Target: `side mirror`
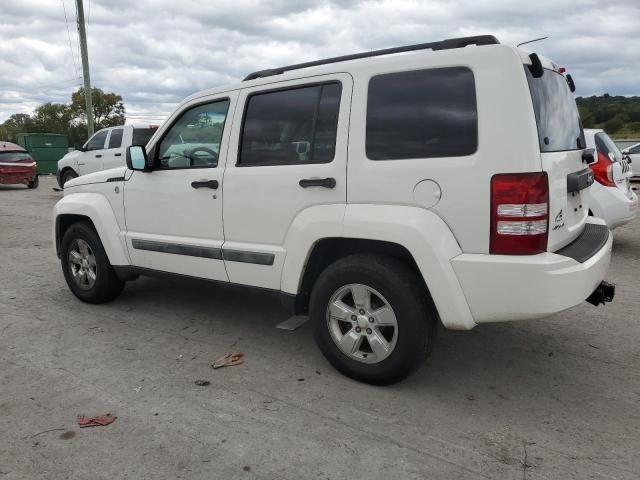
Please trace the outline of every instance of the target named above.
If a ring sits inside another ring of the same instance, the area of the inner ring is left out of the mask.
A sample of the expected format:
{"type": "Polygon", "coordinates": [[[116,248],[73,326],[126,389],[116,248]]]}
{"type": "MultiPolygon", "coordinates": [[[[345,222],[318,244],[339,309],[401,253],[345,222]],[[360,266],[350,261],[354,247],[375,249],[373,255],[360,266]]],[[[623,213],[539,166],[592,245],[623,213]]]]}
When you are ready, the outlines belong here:
{"type": "Polygon", "coordinates": [[[126,154],[126,163],[128,168],[135,171],[150,171],[146,152],[145,147],[136,145],[132,145],[127,147],[126,154]]]}
{"type": "Polygon", "coordinates": [[[75,144],[74,147],[75,150],[83,152],[84,151],[85,151],[84,147],[80,144],[75,144]]]}

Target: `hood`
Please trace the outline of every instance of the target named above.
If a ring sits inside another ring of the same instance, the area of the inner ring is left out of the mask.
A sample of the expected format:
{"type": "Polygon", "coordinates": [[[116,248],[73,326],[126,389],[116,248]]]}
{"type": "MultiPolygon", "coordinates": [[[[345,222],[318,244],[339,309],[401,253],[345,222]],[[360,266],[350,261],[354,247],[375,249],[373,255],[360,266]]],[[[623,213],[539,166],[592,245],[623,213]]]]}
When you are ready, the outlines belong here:
{"type": "Polygon", "coordinates": [[[127,170],[127,167],[122,166],[111,169],[96,172],[78,177],[67,182],[64,187],[65,191],[72,188],[86,185],[106,183],[107,182],[111,182],[124,181],[125,174],[127,170]]]}

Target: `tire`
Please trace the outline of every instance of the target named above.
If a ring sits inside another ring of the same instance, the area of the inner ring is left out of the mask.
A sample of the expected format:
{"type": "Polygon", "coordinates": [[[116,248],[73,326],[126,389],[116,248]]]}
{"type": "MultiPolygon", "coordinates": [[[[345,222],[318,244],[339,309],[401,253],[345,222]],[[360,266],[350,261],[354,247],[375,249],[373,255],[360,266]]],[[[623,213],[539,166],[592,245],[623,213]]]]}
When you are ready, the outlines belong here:
{"type": "Polygon", "coordinates": [[[34,189],[38,187],[39,185],[39,178],[37,175],[32,181],[28,182],[27,187],[30,189],[34,189]]]}
{"type": "Polygon", "coordinates": [[[436,332],[437,312],[420,278],[409,266],[389,256],[360,254],[343,258],[330,265],[319,277],[312,290],[309,309],[316,343],[328,361],[339,371],[349,377],[362,382],[378,385],[388,385],[404,379],[419,366],[430,351],[436,332]],[[339,300],[342,304],[337,315],[329,315],[329,307],[339,300]],[[346,315],[350,320],[343,322],[335,319],[346,315]],[[362,288],[367,291],[369,300],[367,305],[367,294],[362,296],[362,288]],[[385,303],[390,309],[392,316],[388,314],[389,310],[383,310],[385,303]],[[382,326],[392,324],[394,318],[396,327],[382,326]],[[358,349],[354,354],[350,342],[358,349]],[[356,295],[365,301],[354,301],[356,295]],[[386,342],[386,348],[381,348],[385,343],[380,340],[381,336],[386,342]],[[358,303],[366,307],[361,310],[357,307],[358,303]],[[361,340],[352,340],[359,335],[361,340]]]}
{"type": "Polygon", "coordinates": [[[125,284],[117,276],[110,263],[97,233],[89,223],[80,222],[70,226],[64,235],[61,245],[61,263],[66,282],[74,295],[86,303],[98,304],[110,301],[117,297],[123,290],[125,284]],[[86,263],[80,262],[77,254],[87,259],[86,263]],[[80,268],[84,269],[84,275],[80,268]]]}
{"type": "Polygon", "coordinates": [[[66,170],[62,177],[62,187],[64,188],[65,183],[70,180],[78,177],[77,173],[71,169],[67,169],[69,170],[66,170]]]}

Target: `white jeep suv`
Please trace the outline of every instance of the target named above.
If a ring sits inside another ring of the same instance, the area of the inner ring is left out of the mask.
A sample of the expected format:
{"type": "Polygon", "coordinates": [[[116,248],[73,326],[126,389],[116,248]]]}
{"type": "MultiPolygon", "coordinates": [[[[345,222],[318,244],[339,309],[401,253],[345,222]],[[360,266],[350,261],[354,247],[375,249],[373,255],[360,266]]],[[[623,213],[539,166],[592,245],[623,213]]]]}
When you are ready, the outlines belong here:
{"type": "Polygon", "coordinates": [[[588,191],[594,176],[586,164],[584,137],[567,77],[551,61],[499,43],[492,35],[457,39],[354,55],[256,72],[239,84],[198,92],[182,102],[144,148],[133,146],[127,150],[127,166],[70,180],[54,210],[54,243],[70,290],[84,302],[101,303],[117,297],[126,282],[140,275],[175,274],[278,291],[297,314],[310,314],[319,348],[338,370],[353,378],[378,385],[398,381],[417,367],[433,342],[438,320],[447,328],[468,330],[482,323],[543,317],[569,308],[587,299],[596,305],[612,299],[614,287],[603,282],[609,266],[612,237],[603,221],[589,216],[588,191]]]}

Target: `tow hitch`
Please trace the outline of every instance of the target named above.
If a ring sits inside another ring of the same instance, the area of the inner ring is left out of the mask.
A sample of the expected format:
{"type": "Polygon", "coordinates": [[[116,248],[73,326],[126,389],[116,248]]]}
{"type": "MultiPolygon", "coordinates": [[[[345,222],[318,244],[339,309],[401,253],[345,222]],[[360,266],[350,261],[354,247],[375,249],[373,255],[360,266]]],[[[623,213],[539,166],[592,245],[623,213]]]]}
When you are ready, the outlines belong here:
{"type": "Polygon", "coordinates": [[[595,306],[609,302],[613,300],[615,293],[615,285],[602,281],[596,290],[585,300],[595,306]]]}

